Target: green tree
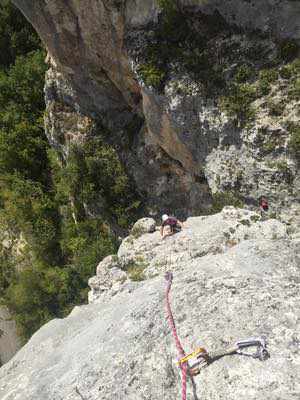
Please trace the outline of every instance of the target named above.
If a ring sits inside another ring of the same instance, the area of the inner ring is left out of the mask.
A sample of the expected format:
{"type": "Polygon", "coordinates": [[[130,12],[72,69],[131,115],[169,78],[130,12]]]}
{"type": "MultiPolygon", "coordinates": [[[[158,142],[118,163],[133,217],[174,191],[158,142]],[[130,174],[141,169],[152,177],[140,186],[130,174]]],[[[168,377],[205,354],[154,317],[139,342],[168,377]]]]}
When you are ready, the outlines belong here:
{"type": "Polygon", "coordinates": [[[0,72],[0,173],[5,174],[17,172],[26,178],[38,181],[46,184],[50,172],[48,167],[47,152],[48,144],[43,130],[42,121],[43,111],[45,106],[43,96],[44,75],[46,68],[44,61],[44,52],[39,50],[25,57],[23,56],[18,57],[15,64],[6,72],[0,72]]]}
{"type": "Polygon", "coordinates": [[[62,317],[66,308],[70,303],[74,304],[72,296],[70,277],[69,272],[65,269],[54,267],[50,268],[45,265],[36,263],[34,267],[29,266],[19,273],[17,278],[9,287],[6,293],[5,299],[7,305],[14,315],[20,332],[23,337],[29,337],[45,322],[55,317],[62,317]]]}
{"type": "Polygon", "coordinates": [[[8,0],[0,0],[0,68],[6,68],[15,61],[17,56],[26,54],[31,51],[36,50],[40,47],[41,43],[37,35],[32,27],[26,20],[16,7],[8,0]]]}

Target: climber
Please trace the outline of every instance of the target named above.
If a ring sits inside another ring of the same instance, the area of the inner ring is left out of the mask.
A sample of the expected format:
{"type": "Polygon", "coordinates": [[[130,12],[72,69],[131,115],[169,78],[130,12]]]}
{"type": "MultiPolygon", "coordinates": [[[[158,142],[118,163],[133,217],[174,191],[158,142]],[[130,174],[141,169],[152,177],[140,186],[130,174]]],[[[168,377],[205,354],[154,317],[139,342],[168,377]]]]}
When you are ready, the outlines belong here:
{"type": "Polygon", "coordinates": [[[162,217],[162,224],[160,229],[160,233],[163,239],[168,236],[170,236],[180,231],[183,227],[183,223],[178,220],[174,217],[169,217],[168,215],[164,214],[162,217]]]}
{"type": "Polygon", "coordinates": [[[266,215],[269,209],[268,201],[266,197],[262,196],[260,200],[259,207],[260,209],[261,217],[267,216],[266,215]]]}

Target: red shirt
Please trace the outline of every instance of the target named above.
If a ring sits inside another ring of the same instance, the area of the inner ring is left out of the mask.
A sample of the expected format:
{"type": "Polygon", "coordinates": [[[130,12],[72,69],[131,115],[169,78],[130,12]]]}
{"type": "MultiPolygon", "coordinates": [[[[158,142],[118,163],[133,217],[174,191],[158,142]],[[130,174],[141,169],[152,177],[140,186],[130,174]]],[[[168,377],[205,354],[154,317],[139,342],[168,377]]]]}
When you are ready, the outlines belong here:
{"type": "Polygon", "coordinates": [[[168,225],[172,227],[177,225],[177,219],[173,217],[170,217],[162,223],[162,226],[164,226],[168,225]]]}
{"type": "Polygon", "coordinates": [[[261,206],[264,210],[268,210],[268,202],[266,200],[262,200],[261,202],[261,206]]]}

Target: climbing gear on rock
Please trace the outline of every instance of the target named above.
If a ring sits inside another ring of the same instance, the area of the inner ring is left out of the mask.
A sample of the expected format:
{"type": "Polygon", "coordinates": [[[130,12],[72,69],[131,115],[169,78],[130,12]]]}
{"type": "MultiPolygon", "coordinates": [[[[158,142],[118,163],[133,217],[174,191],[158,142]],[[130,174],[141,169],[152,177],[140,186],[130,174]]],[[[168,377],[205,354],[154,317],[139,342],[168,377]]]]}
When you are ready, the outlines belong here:
{"type": "Polygon", "coordinates": [[[263,336],[259,337],[251,337],[247,339],[242,340],[235,343],[235,346],[239,348],[236,351],[236,353],[260,359],[262,361],[267,360],[265,359],[269,358],[269,354],[267,348],[267,343],[266,336],[263,336]],[[242,351],[243,348],[247,348],[251,346],[257,346],[257,348],[256,353],[246,353],[242,351]]]}
{"type": "Polygon", "coordinates": [[[205,357],[207,356],[207,352],[205,348],[201,347],[199,347],[191,353],[187,355],[178,361],[177,364],[179,365],[190,360],[191,359],[197,357],[205,357]]]}
{"type": "Polygon", "coordinates": [[[188,362],[188,366],[190,371],[193,375],[197,375],[200,371],[201,368],[210,364],[220,358],[227,355],[238,354],[251,357],[260,359],[262,361],[266,360],[269,356],[267,349],[267,344],[265,335],[260,337],[251,337],[247,339],[241,340],[237,342],[232,346],[226,349],[216,351],[212,352],[208,352],[205,348],[201,347],[197,349],[183,358],[178,361],[179,366],[183,362],[188,362]],[[256,353],[246,353],[242,350],[252,346],[256,346],[256,353]]]}
{"type": "Polygon", "coordinates": [[[212,352],[208,352],[203,346],[186,355],[184,351],[178,336],[171,308],[169,295],[173,279],[173,274],[169,271],[164,275],[167,282],[166,289],[166,306],[168,322],[173,335],[180,359],[176,362],[181,370],[182,376],[182,400],[186,400],[186,393],[187,373],[193,380],[193,376],[199,374],[201,368],[210,364],[220,358],[227,355],[236,354],[257,358],[263,361],[270,357],[267,348],[267,341],[265,336],[256,337],[252,337],[235,342],[234,345],[226,349],[212,352]],[[253,346],[256,346],[256,353],[246,353],[242,350],[253,346]]]}

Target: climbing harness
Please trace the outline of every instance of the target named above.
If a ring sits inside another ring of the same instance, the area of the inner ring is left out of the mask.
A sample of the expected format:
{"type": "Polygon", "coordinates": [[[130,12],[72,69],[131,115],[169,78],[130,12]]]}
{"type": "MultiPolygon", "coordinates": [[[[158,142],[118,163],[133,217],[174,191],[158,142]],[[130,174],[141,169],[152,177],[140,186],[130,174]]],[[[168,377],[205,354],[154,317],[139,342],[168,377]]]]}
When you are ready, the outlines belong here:
{"type": "Polygon", "coordinates": [[[200,373],[201,368],[210,364],[220,358],[227,355],[238,354],[255,358],[263,361],[270,357],[267,348],[267,341],[265,336],[256,337],[252,337],[235,342],[233,345],[225,349],[212,352],[208,352],[204,347],[199,347],[192,352],[186,355],[178,337],[174,320],[171,308],[169,295],[173,278],[173,274],[170,272],[166,272],[165,277],[167,282],[166,289],[166,306],[168,322],[175,340],[176,347],[178,351],[179,357],[177,364],[181,370],[182,376],[182,400],[186,400],[186,391],[187,373],[191,378],[200,373]],[[256,346],[256,353],[247,353],[243,350],[252,346],[256,346]]]}

